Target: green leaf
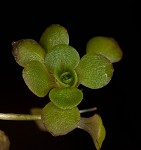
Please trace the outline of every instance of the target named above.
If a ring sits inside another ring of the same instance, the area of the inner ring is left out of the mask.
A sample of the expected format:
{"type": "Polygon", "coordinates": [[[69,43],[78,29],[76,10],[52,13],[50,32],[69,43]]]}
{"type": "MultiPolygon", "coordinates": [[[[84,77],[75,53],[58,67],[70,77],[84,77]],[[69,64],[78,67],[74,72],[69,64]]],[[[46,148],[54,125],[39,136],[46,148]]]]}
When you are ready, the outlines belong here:
{"type": "Polygon", "coordinates": [[[53,86],[53,84],[54,84],[49,75],[47,70],[46,66],[38,61],[32,61],[24,68],[22,73],[23,77],[24,80],[29,89],[37,96],[39,97],[43,97],[47,95],[49,91],[53,86]]]}
{"type": "Polygon", "coordinates": [[[78,81],[77,75],[75,71],[74,70],[70,70],[69,68],[60,67],[59,69],[54,71],[54,76],[56,80],[56,82],[58,82],[59,87],[75,87],[78,81]]]}
{"type": "Polygon", "coordinates": [[[86,52],[90,54],[96,54],[94,53],[100,54],[106,57],[107,58],[113,63],[120,61],[122,59],[123,53],[119,45],[115,39],[109,37],[97,36],[89,40],[86,46],[86,52]]]}
{"type": "Polygon", "coordinates": [[[44,49],[48,52],[51,50],[52,50],[53,47],[59,44],[67,44],[68,46],[69,42],[69,36],[67,30],[62,26],[58,24],[53,24],[48,27],[46,29],[41,36],[39,43],[41,44],[44,49]]]}
{"type": "Polygon", "coordinates": [[[13,55],[17,63],[23,67],[25,67],[29,62],[33,60],[37,60],[41,62],[44,62],[45,52],[45,51],[35,40],[31,39],[23,39],[12,43],[13,48],[12,53],[13,51],[13,55]]]}
{"type": "Polygon", "coordinates": [[[45,63],[49,70],[53,72],[57,69],[57,70],[62,67],[66,67],[70,69],[74,69],[78,64],[80,60],[80,58],[79,54],[72,46],[66,45],[58,45],[56,46],[55,46],[51,52],[47,53],[46,57],[45,58],[45,63]]]}
{"type": "Polygon", "coordinates": [[[51,102],[50,102],[43,108],[42,115],[42,120],[48,132],[50,132],[53,136],[57,136],[64,135],[70,132],[76,128],[77,128],[78,125],[80,121],[80,116],[79,109],[77,107],[71,108],[73,109],[68,109],[64,110],[59,108],[56,106],[51,102]]]}
{"type": "Polygon", "coordinates": [[[79,126],[78,127],[88,132],[91,136],[95,145],[96,149],[99,150],[101,149],[102,145],[106,135],[106,131],[101,118],[99,114],[95,114],[94,116],[87,118],[81,117],[79,126]]]}
{"type": "Polygon", "coordinates": [[[69,109],[77,106],[81,102],[83,98],[83,94],[82,91],[74,87],[72,88],[55,88],[50,91],[49,96],[50,100],[58,107],[64,109],[69,109]]]}
{"type": "Polygon", "coordinates": [[[96,89],[101,88],[109,83],[113,75],[113,71],[114,71],[112,63],[105,57],[99,54],[91,55],[87,54],[82,57],[78,66],[76,69],[78,77],[79,83],[87,87],[92,89],[96,89]]]}

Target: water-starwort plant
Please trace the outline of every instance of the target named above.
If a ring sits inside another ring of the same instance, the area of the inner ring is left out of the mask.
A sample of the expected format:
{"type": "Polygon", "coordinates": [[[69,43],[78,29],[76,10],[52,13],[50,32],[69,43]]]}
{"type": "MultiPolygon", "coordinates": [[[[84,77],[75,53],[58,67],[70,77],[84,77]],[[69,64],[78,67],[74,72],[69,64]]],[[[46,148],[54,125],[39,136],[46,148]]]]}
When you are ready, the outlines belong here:
{"type": "Polygon", "coordinates": [[[23,79],[29,90],[39,97],[48,97],[50,101],[42,108],[31,108],[31,114],[27,115],[23,114],[0,114],[0,119],[11,120],[35,120],[39,128],[45,131],[49,132],[54,136],[58,136],[67,134],[77,128],[83,129],[91,135],[96,149],[99,150],[102,146],[102,144],[106,136],[106,130],[104,124],[100,115],[96,113],[92,116],[88,118],[82,117],[80,113],[96,110],[96,108],[81,110],[80,111],[78,107],[83,99],[83,91],[79,89],[79,85],[82,85],[90,89],[99,89],[107,85],[111,81],[113,74],[114,70],[113,63],[117,62],[121,60],[123,55],[122,51],[119,45],[116,40],[110,37],[99,36],[93,37],[87,42],[86,47],[86,51],[83,57],[80,58],[80,56],[78,52],[73,46],[69,45],[69,36],[68,31],[64,27],[59,24],[52,24],[44,30],[38,42],[33,39],[21,39],[17,41],[12,41],[12,53],[14,57],[16,62],[22,67],[23,67],[22,74],[23,79]]]}

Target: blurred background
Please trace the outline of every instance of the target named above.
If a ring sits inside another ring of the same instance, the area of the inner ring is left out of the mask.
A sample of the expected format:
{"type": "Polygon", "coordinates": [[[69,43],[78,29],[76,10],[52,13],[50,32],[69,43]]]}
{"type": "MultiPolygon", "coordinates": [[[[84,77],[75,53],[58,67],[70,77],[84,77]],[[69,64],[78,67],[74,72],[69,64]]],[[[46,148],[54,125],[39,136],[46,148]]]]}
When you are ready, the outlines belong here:
{"type": "MultiPolygon", "coordinates": [[[[117,2],[106,3],[100,2],[98,3],[86,1],[76,4],[76,2],[66,2],[62,3],[53,1],[48,3],[35,2],[30,4],[31,3],[23,1],[14,4],[13,2],[0,5],[0,65],[1,63],[0,72],[0,113],[23,113],[27,114],[30,112],[30,108],[35,107],[43,107],[49,101],[47,97],[39,98],[30,91],[25,84],[22,78],[22,70],[23,68],[16,63],[12,54],[12,48],[11,43],[17,40],[27,38],[32,38],[38,41],[43,31],[51,24],[57,23],[63,26],[68,30],[70,41],[70,45],[77,49],[81,57],[85,54],[86,43],[91,38],[95,36],[104,36],[113,37],[119,44],[123,52],[123,59],[119,62],[114,64],[114,74],[110,83],[106,86],[97,90],[91,90],[82,86],[81,87],[84,93],[84,99],[79,106],[80,109],[84,109],[92,107],[98,107],[97,111],[101,116],[106,129],[107,134],[102,146],[101,150],[123,150],[136,149],[139,142],[137,137],[138,125],[136,115],[139,111],[137,103],[136,94],[137,89],[135,85],[139,68],[136,70],[139,53],[140,33],[138,23],[137,21],[139,16],[136,10],[136,3],[127,3],[125,4],[117,2]]],[[[9,137],[11,143],[10,150],[30,150],[53,149],[57,148],[63,150],[71,150],[75,149],[94,150],[95,147],[89,134],[83,130],[77,129],[64,136],[54,137],[49,133],[40,131],[33,121],[6,121],[0,120],[0,129],[4,131],[9,137]]]]}

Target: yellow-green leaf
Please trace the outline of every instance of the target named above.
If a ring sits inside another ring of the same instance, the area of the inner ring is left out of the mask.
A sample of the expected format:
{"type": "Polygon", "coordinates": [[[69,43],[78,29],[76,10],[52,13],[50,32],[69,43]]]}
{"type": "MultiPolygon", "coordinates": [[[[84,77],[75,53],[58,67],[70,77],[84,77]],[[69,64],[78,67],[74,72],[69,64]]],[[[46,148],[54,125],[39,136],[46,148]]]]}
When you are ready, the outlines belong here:
{"type": "Polygon", "coordinates": [[[48,52],[45,58],[45,63],[49,70],[53,72],[57,69],[58,71],[61,68],[66,67],[70,69],[74,69],[78,64],[80,60],[80,58],[79,54],[76,50],[76,49],[69,45],[60,44],[60,45],[55,46],[51,52],[50,50],[49,54],[48,52]]]}
{"type": "Polygon", "coordinates": [[[59,87],[75,87],[78,81],[77,75],[75,71],[76,70],[70,69],[66,67],[62,68],[64,67],[61,67],[59,68],[58,69],[54,71],[54,76],[56,80],[57,84],[58,82],[59,87]]]}
{"type": "Polygon", "coordinates": [[[79,83],[89,88],[94,89],[102,88],[103,87],[109,83],[113,75],[113,71],[114,71],[112,63],[105,57],[99,54],[94,54],[92,55],[88,54],[87,54],[82,57],[78,66],[76,69],[78,77],[79,83]]]}
{"type": "Polygon", "coordinates": [[[81,90],[75,87],[72,87],[68,88],[54,88],[50,91],[49,96],[50,100],[58,107],[64,109],[69,109],[77,106],[81,102],[83,98],[83,94],[81,90]]]}
{"type": "Polygon", "coordinates": [[[13,55],[17,63],[22,66],[25,67],[30,61],[35,60],[42,62],[44,62],[45,52],[45,51],[35,40],[31,39],[23,39],[12,43],[13,49],[13,55]]]}
{"type": "Polygon", "coordinates": [[[70,132],[76,128],[77,128],[78,125],[80,121],[80,116],[79,109],[76,107],[75,107],[71,109],[65,109],[67,110],[61,109],[53,104],[54,103],[50,102],[43,108],[42,115],[42,120],[48,132],[50,132],[53,136],[57,136],[64,135],[70,132]]]}
{"type": "Polygon", "coordinates": [[[53,86],[54,83],[53,82],[49,75],[49,74],[46,67],[43,63],[41,63],[38,61],[31,61],[23,70],[22,75],[25,82],[28,87],[33,93],[39,97],[43,97],[47,95],[49,91],[53,86]]]}
{"type": "Polygon", "coordinates": [[[95,145],[96,149],[99,150],[101,149],[102,145],[106,135],[106,131],[101,118],[99,114],[95,114],[94,116],[87,118],[81,117],[80,123],[78,127],[88,132],[91,136],[95,145]]]}
{"type": "Polygon", "coordinates": [[[46,51],[46,52],[50,52],[48,51],[52,50],[53,47],[59,44],[67,44],[68,46],[69,42],[69,36],[67,30],[62,26],[58,24],[53,24],[48,27],[46,29],[42,34],[39,42],[46,51]]]}
{"type": "Polygon", "coordinates": [[[122,59],[123,53],[119,45],[115,39],[113,38],[100,36],[96,36],[96,37],[90,39],[87,44],[86,47],[86,52],[90,54],[96,54],[94,53],[100,54],[106,57],[107,58],[113,63],[120,61],[122,59]]]}

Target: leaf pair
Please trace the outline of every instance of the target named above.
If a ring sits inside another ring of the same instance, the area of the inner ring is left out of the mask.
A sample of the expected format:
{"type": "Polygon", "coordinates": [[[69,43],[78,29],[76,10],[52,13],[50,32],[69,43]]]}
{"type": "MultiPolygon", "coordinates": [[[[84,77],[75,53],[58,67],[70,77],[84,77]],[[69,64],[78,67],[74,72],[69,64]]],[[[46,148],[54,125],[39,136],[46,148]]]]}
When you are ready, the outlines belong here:
{"type": "Polygon", "coordinates": [[[101,88],[109,83],[113,75],[114,68],[113,67],[112,63],[114,63],[119,61],[122,59],[123,55],[122,51],[119,45],[116,41],[115,39],[108,37],[101,36],[97,36],[92,38],[87,42],[86,49],[86,54],[82,57],[80,62],[77,68],[79,83],[87,87],[92,89],[96,89],[101,88]]]}
{"type": "Polygon", "coordinates": [[[94,143],[97,150],[100,150],[104,141],[106,135],[106,131],[101,118],[99,114],[97,114],[97,113],[92,116],[88,118],[81,117],[80,114],[80,113],[77,107],[70,109],[64,110],[57,107],[51,102],[49,102],[43,109],[43,110],[40,108],[35,108],[31,109],[31,113],[35,115],[40,114],[41,114],[42,118],[42,121],[36,121],[37,125],[42,131],[46,131],[50,132],[53,136],[57,136],[64,135],[68,133],[77,128],[83,129],[84,130],[89,133],[92,138],[94,143]]]}
{"type": "Polygon", "coordinates": [[[46,128],[53,136],[57,136],[64,135],[68,133],[77,128],[83,129],[84,130],[88,132],[91,136],[95,145],[96,149],[99,150],[101,149],[102,145],[106,135],[106,131],[101,118],[99,114],[95,114],[92,116],[88,118],[81,117],[80,114],[79,110],[77,107],[70,109],[64,110],[57,107],[51,102],[50,102],[43,108],[42,113],[42,119],[44,124],[46,128]]]}

